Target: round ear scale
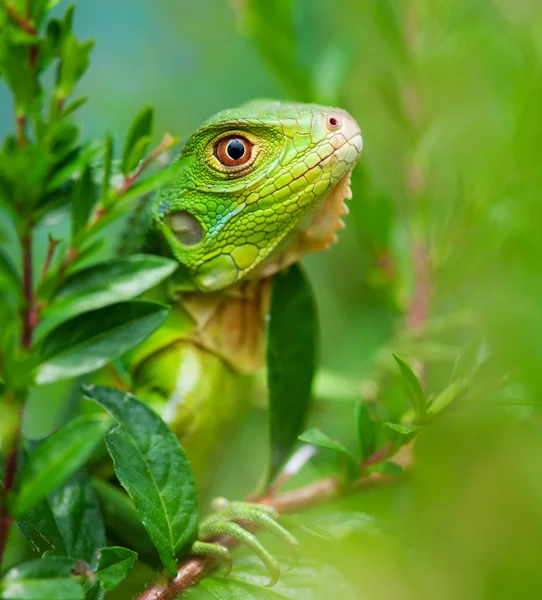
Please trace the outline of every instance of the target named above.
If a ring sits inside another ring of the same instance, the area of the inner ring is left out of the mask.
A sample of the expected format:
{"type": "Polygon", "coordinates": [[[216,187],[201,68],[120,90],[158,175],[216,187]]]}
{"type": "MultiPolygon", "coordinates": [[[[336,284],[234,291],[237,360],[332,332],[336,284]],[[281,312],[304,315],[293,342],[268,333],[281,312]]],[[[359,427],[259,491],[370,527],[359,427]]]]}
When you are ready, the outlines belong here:
{"type": "Polygon", "coordinates": [[[204,234],[202,226],[196,217],[187,211],[178,211],[170,214],[167,218],[167,224],[177,239],[182,245],[189,246],[194,246],[198,244],[202,241],[204,234]]]}
{"type": "Polygon", "coordinates": [[[231,136],[221,139],[217,144],[215,150],[215,155],[221,164],[227,167],[233,167],[242,165],[246,163],[251,159],[253,144],[247,139],[241,136],[231,136]]]}

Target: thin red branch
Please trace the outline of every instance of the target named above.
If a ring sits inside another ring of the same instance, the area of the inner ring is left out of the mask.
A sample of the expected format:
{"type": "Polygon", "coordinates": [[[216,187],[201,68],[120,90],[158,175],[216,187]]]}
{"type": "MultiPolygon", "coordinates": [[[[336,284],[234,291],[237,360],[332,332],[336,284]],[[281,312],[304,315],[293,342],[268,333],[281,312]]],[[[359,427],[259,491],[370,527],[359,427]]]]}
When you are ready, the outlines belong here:
{"type": "Polygon", "coordinates": [[[6,458],[3,483],[0,496],[0,572],[1,570],[3,557],[7,542],[10,528],[13,521],[13,518],[9,510],[8,502],[10,493],[13,491],[14,487],[17,468],[17,461],[20,438],[20,419],[21,415],[19,412],[19,421],[17,425],[14,438],[6,458]]]}
{"type": "Polygon", "coordinates": [[[14,6],[6,2],[5,6],[7,13],[13,22],[17,24],[22,30],[31,35],[36,35],[37,31],[35,27],[29,19],[24,17],[18,13],[14,6]]]}
{"type": "Polygon", "coordinates": [[[175,139],[169,134],[165,134],[161,142],[153,151],[139,166],[133,174],[125,177],[122,185],[117,192],[119,197],[126,193],[150,164],[160,156],[165,150],[169,148],[175,143],[175,139]]]}
{"type": "MultiPolygon", "coordinates": [[[[304,486],[275,495],[270,494],[255,501],[273,507],[281,514],[301,512],[358,490],[392,482],[398,478],[376,473],[370,473],[362,476],[347,488],[340,478],[329,477],[316,481],[304,486]]],[[[161,578],[136,599],[139,600],[174,600],[183,592],[187,590],[197,583],[214,564],[212,560],[203,558],[189,558],[181,563],[176,576],[172,579],[161,578]]],[[[396,457],[397,461],[405,469],[410,466],[412,459],[410,446],[403,446],[396,457]]],[[[234,548],[238,543],[235,539],[225,536],[221,536],[213,540],[230,549],[234,548]]],[[[381,450],[387,455],[389,448],[385,447],[381,450]]]]}
{"type": "Polygon", "coordinates": [[[41,282],[44,280],[50,268],[51,264],[56,248],[59,244],[59,240],[55,240],[51,235],[49,235],[47,255],[45,260],[43,266],[40,278],[41,282]]]}

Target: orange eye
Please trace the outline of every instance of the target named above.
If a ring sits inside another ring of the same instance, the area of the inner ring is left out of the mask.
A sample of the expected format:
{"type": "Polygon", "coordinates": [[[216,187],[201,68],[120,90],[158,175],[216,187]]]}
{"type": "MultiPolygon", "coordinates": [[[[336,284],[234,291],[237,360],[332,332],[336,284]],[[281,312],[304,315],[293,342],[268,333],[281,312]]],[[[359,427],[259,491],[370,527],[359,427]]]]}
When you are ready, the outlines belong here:
{"type": "Polygon", "coordinates": [[[222,165],[229,167],[239,166],[248,162],[251,158],[253,145],[250,141],[245,138],[238,136],[231,136],[220,140],[216,146],[215,151],[215,155],[222,165]]]}

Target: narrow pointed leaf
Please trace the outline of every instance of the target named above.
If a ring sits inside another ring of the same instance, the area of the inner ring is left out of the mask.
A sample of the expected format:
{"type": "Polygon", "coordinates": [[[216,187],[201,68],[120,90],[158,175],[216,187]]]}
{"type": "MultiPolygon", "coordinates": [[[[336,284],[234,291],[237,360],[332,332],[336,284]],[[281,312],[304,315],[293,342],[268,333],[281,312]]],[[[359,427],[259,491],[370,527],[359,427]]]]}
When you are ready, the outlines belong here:
{"type": "Polygon", "coordinates": [[[355,417],[358,433],[358,438],[361,456],[362,459],[366,459],[373,454],[376,448],[376,433],[375,429],[376,425],[372,419],[370,414],[368,405],[365,400],[358,400],[355,409],[355,417]]]}
{"type": "Polygon", "coordinates": [[[73,377],[98,369],[140,343],[164,322],[169,311],[167,306],[153,302],[139,300],[137,301],[123,302],[80,315],[62,324],[47,335],[41,344],[42,363],[37,367],[36,382],[42,384],[73,377]]]}
{"type": "Polygon", "coordinates": [[[136,116],[131,126],[127,136],[123,152],[122,163],[122,172],[127,175],[133,167],[133,158],[132,153],[139,141],[143,138],[147,138],[144,147],[140,146],[139,151],[142,156],[149,142],[149,137],[152,131],[154,114],[152,106],[147,106],[136,116]]]}
{"type": "Polygon", "coordinates": [[[267,354],[271,453],[269,481],[275,476],[292,450],[298,436],[302,431],[311,402],[312,384],[316,362],[317,332],[318,328],[316,308],[310,286],[302,271],[298,265],[293,265],[286,273],[276,275],[273,284],[267,334],[267,354]]]}
{"type": "Polygon", "coordinates": [[[398,366],[405,388],[418,418],[423,419],[426,413],[426,405],[427,403],[423,389],[417,377],[411,367],[402,359],[393,352],[393,356],[398,366]]]}
{"type": "Polygon", "coordinates": [[[330,450],[341,456],[345,464],[347,472],[348,479],[352,479],[359,475],[359,467],[356,459],[344,445],[330,438],[320,430],[315,427],[304,432],[298,439],[303,442],[312,444],[320,448],[330,450]]]}
{"type": "Polygon", "coordinates": [[[24,466],[19,478],[19,491],[16,497],[13,511],[16,516],[22,515],[34,506],[48,494],[58,487],[80,467],[85,463],[103,437],[110,425],[110,420],[102,415],[83,415],[71,421],[43,441],[30,456],[24,466]]]}
{"type": "Polygon", "coordinates": [[[124,256],[86,268],[69,277],[55,298],[55,302],[42,312],[42,320],[37,335],[38,339],[54,327],[76,315],[123,301],[132,299],[156,285],[174,272],[178,265],[176,261],[161,257],[141,254],[141,255],[124,256]]]}
{"type": "Polygon", "coordinates": [[[138,557],[137,553],[131,550],[121,547],[116,546],[104,548],[100,551],[98,566],[95,574],[102,584],[105,590],[109,591],[113,589],[123,580],[134,565],[138,557]]]}
{"type": "Polygon", "coordinates": [[[176,571],[176,556],[191,545],[197,535],[198,519],[198,500],[190,464],[176,437],[157,414],[133,395],[113,388],[89,386],[85,390],[85,396],[101,405],[119,422],[106,436],[106,444],[113,461],[117,477],[132,499],[141,520],[158,551],[163,564],[173,575],[176,571]]]}

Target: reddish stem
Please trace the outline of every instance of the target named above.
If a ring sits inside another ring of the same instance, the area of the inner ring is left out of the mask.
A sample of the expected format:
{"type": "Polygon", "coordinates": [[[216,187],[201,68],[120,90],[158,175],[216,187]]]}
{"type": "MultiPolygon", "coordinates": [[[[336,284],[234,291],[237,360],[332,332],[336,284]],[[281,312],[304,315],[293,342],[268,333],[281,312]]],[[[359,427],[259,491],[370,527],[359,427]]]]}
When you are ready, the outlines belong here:
{"type": "Polygon", "coordinates": [[[18,25],[22,30],[31,35],[36,35],[37,31],[33,24],[32,24],[30,20],[22,16],[18,13],[13,5],[6,3],[5,6],[7,12],[12,21],[18,25]]]}
{"type": "Polygon", "coordinates": [[[46,258],[42,270],[40,280],[44,280],[50,268],[54,253],[59,242],[60,241],[56,240],[49,235],[49,243],[46,258]]]}
{"type": "MultiPolygon", "coordinates": [[[[8,536],[13,519],[8,506],[8,500],[10,493],[14,490],[15,479],[17,468],[17,460],[20,437],[20,427],[18,424],[16,432],[6,459],[3,483],[0,498],[0,571],[1,571],[3,555],[7,544],[8,536]]],[[[19,415],[19,424],[20,422],[20,413],[19,415]]]]}
{"type": "Polygon", "coordinates": [[[170,134],[166,134],[159,145],[154,150],[141,164],[132,175],[125,177],[122,185],[118,191],[118,196],[122,196],[135,182],[149,165],[168,148],[174,143],[174,139],[170,134]]]}

